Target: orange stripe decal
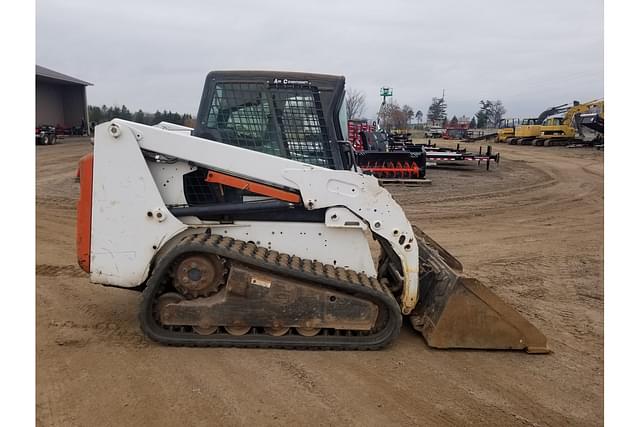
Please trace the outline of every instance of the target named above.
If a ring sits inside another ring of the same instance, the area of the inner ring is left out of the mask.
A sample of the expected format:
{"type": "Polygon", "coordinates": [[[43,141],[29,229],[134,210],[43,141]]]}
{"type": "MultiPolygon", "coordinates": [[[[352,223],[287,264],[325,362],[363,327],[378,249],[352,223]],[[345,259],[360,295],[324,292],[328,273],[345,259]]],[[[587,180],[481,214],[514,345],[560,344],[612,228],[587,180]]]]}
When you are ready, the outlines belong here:
{"type": "Polygon", "coordinates": [[[253,193],[292,203],[301,203],[301,198],[298,194],[251,181],[217,172],[209,171],[205,181],[211,183],[216,183],[235,188],[249,191],[253,193]]]}
{"type": "Polygon", "coordinates": [[[91,233],[92,203],[93,163],[93,152],[83,156],[79,162],[78,174],[80,179],[80,194],[77,206],[76,235],[76,247],[78,263],[85,272],[90,272],[91,233]]]}

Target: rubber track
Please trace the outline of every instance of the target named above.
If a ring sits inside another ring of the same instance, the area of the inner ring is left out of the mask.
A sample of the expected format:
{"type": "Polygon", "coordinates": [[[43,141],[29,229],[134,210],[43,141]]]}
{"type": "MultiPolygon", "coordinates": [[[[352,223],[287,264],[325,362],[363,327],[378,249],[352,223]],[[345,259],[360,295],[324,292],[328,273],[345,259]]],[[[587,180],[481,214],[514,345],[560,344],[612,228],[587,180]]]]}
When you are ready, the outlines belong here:
{"type": "Polygon", "coordinates": [[[402,316],[398,304],[390,291],[375,278],[350,270],[281,253],[228,237],[203,233],[185,236],[180,242],[157,262],[145,289],[139,317],[142,330],[151,339],[166,345],[208,347],[242,347],[329,350],[375,350],[386,346],[396,338],[402,325],[402,316]],[[176,258],[182,254],[195,252],[210,253],[284,276],[294,278],[342,292],[358,295],[377,304],[384,323],[378,326],[376,331],[365,335],[355,332],[351,335],[341,334],[326,335],[322,329],[318,335],[311,337],[289,334],[279,337],[260,332],[255,328],[245,335],[235,336],[228,334],[223,330],[211,335],[202,335],[189,331],[180,332],[167,329],[157,324],[153,314],[153,304],[162,291],[168,272],[176,258]]]}

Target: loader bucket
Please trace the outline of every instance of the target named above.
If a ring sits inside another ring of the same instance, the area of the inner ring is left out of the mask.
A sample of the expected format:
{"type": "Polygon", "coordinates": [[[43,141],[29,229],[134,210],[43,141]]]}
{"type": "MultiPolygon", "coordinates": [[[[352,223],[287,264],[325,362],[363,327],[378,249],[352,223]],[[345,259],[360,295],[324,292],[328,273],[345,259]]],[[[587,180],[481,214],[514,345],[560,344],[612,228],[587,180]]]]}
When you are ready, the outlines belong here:
{"type": "Polygon", "coordinates": [[[412,325],[422,333],[430,347],[440,348],[524,350],[530,353],[549,353],[546,337],[532,324],[479,281],[461,274],[462,265],[420,230],[413,227],[419,245],[421,269],[419,303],[411,318],[412,325]]]}

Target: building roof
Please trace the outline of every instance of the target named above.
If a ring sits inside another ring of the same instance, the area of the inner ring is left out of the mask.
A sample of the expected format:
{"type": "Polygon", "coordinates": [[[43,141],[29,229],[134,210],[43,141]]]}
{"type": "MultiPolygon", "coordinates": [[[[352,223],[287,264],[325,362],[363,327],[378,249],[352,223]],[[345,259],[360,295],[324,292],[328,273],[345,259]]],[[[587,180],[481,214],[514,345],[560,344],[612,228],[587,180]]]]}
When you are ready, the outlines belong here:
{"type": "Polygon", "coordinates": [[[65,84],[76,84],[86,86],[92,86],[93,84],[70,76],[60,73],[42,66],[36,65],[36,77],[39,77],[45,80],[54,81],[65,84]]]}

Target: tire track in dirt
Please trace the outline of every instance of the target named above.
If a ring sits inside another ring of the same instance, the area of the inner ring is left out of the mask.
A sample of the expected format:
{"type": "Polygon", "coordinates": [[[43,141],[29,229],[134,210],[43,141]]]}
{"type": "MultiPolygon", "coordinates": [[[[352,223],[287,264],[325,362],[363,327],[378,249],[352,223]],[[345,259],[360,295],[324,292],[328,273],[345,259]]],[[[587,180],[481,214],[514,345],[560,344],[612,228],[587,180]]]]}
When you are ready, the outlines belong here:
{"type": "Polygon", "coordinates": [[[343,410],[341,404],[332,393],[325,392],[314,378],[312,373],[307,370],[303,365],[294,361],[286,360],[282,360],[277,363],[283,371],[292,377],[296,383],[313,395],[321,402],[331,410],[334,414],[339,416],[340,422],[346,425],[355,425],[357,420],[352,417],[348,412],[343,410]]]}
{"type": "MultiPolygon", "coordinates": [[[[405,360],[395,352],[388,357],[396,359],[391,370],[379,370],[365,363],[364,365],[360,358],[344,360],[346,390],[339,390],[349,395],[361,395],[375,402],[381,402],[376,405],[384,414],[388,418],[399,425],[424,426],[422,425],[455,426],[461,425],[463,419],[457,414],[452,414],[443,409],[441,404],[429,398],[430,390],[424,390],[420,393],[416,393],[415,390],[420,390],[419,386],[414,387],[400,380],[394,381],[395,374],[410,369],[405,360]],[[377,384],[377,388],[368,384],[377,384]]],[[[411,383],[420,382],[419,377],[410,379],[411,383]]],[[[429,376],[438,376],[437,372],[430,372],[429,376]]]]}
{"type": "Polygon", "coordinates": [[[62,197],[47,196],[43,197],[36,197],[36,206],[42,206],[62,208],[75,209],[77,201],[77,199],[66,197],[62,197]]]}
{"type": "Polygon", "coordinates": [[[538,183],[503,190],[499,190],[481,193],[477,193],[466,195],[436,198],[429,201],[433,203],[441,203],[467,201],[477,199],[481,199],[486,200],[491,199],[508,197],[514,195],[531,191],[544,189],[558,185],[558,180],[546,172],[538,168],[532,167],[534,169],[538,170],[541,174],[545,176],[545,180],[538,183]]]}
{"type": "MultiPolygon", "coordinates": [[[[461,219],[487,216],[507,212],[513,215],[516,210],[528,214],[535,212],[536,214],[558,210],[570,211],[570,207],[587,204],[592,201],[594,193],[598,193],[592,184],[585,182],[578,186],[574,185],[577,177],[568,175],[584,172],[581,167],[575,167],[576,172],[567,171],[557,164],[546,164],[546,170],[536,165],[526,165],[531,170],[535,170],[538,175],[545,177],[544,181],[536,183],[507,189],[448,197],[438,197],[428,200],[429,206],[428,210],[416,210],[411,208],[405,209],[411,217],[419,220],[423,218],[440,219],[461,219]]],[[[577,166],[571,161],[571,167],[577,166]]],[[[596,177],[600,175],[591,171],[596,177]]]]}
{"type": "Polygon", "coordinates": [[[40,264],[36,264],[36,276],[61,277],[80,277],[87,278],[89,277],[88,273],[84,272],[79,266],[75,265],[62,265],[40,264]]]}
{"type": "Polygon", "coordinates": [[[55,335],[55,344],[59,346],[81,348],[93,343],[107,344],[111,346],[115,346],[141,348],[145,348],[150,344],[141,331],[112,322],[83,323],[70,320],[51,320],[47,326],[55,335]]]}

